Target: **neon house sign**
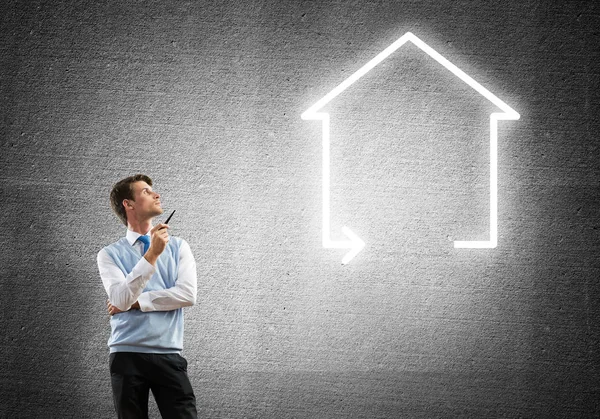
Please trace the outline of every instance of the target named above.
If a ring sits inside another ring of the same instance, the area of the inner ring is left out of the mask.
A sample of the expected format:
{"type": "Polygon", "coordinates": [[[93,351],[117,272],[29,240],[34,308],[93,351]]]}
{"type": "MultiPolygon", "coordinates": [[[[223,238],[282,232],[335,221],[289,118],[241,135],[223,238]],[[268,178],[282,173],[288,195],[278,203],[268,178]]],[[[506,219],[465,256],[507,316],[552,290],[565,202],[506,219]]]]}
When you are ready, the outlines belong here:
{"type": "Polygon", "coordinates": [[[497,244],[498,231],[497,222],[497,209],[498,205],[497,188],[497,136],[499,120],[518,120],[521,115],[496,96],[437,52],[411,32],[407,32],[328,93],[304,112],[301,116],[303,120],[317,120],[322,122],[322,145],[323,149],[322,168],[322,243],[324,248],[348,249],[342,260],[343,265],[349,263],[365,246],[365,242],[347,226],[342,226],[342,233],[346,236],[346,240],[331,240],[330,183],[330,117],[328,113],[321,111],[327,104],[356,82],[406,43],[411,42],[476,91],[495,105],[501,112],[490,113],[490,188],[489,241],[454,241],[454,248],[495,248],[497,244]]]}

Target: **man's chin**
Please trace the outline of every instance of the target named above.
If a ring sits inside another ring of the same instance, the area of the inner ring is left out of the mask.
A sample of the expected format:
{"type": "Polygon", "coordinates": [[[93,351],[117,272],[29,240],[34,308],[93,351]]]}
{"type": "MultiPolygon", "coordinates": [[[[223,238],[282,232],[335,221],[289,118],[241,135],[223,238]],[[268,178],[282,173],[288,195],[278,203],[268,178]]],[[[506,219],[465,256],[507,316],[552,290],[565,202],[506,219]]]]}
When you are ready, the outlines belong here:
{"type": "Polygon", "coordinates": [[[164,211],[161,207],[157,208],[154,212],[153,210],[152,216],[153,218],[158,216],[164,213],[164,211]]]}

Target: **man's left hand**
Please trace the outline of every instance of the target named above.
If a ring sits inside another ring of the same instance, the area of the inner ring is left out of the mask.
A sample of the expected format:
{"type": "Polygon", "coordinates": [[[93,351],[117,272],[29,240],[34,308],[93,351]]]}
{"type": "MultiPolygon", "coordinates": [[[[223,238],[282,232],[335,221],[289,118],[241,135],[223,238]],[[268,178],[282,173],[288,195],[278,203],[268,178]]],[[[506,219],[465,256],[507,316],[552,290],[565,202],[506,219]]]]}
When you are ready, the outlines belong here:
{"type": "MultiPolygon", "coordinates": [[[[110,302],[110,300],[107,300],[107,309],[110,316],[112,316],[116,314],[124,312],[125,311],[121,310],[115,306],[113,306],[110,302]]],[[[132,309],[139,309],[140,307],[138,302],[136,301],[131,307],[128,311],[132,309]]]]}

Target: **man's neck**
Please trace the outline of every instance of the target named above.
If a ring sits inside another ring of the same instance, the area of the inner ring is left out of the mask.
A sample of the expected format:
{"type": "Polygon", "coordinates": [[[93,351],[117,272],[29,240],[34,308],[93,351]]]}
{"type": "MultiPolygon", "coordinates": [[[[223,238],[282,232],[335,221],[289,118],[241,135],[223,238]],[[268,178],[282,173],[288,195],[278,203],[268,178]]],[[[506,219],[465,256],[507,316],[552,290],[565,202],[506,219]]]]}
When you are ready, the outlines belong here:
{"type": "Polygon", "coordinates": [[[151,229],[152,227],[152,219],[142,220],[137,220],[133,219],[135,220],[128,220],[128,229],[135,232],[140,234],[143,235],[147,234],[151,229]]]}

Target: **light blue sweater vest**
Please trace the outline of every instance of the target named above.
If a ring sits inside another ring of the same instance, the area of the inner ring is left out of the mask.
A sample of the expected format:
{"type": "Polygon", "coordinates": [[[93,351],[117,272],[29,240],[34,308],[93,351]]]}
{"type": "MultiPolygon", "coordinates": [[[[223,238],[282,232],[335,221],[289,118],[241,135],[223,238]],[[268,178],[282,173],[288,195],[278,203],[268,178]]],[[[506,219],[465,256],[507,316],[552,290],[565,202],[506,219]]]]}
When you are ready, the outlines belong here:
{"type": "MultiPolygon", "coordinates": [[[[175,353],[180,353],[183,348],[183,333],[184,329],[183,308],[167,311],[144,312],[135,309],[113,315],[110,320],[112,332],[108,342],[110,352],[175,353]]],[[[157,260],[155,272],[142,292],[173,288],[178,275],[180,247],[183,240],[171,236],[166,248],[157,260]]],[[[126,237],[104,248],[125,276],[130,273],[142,257],[137,248],[130,245],[126,237]]]]}

